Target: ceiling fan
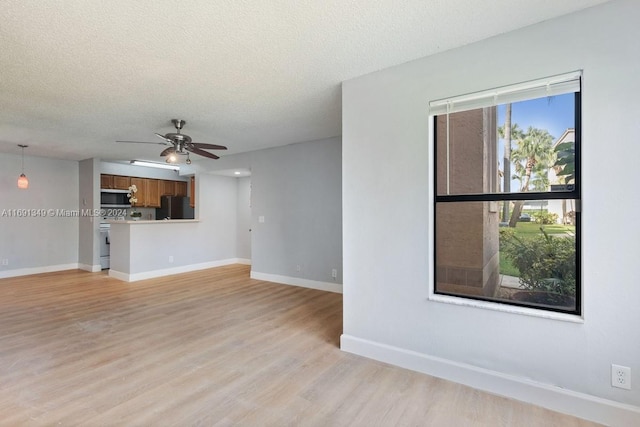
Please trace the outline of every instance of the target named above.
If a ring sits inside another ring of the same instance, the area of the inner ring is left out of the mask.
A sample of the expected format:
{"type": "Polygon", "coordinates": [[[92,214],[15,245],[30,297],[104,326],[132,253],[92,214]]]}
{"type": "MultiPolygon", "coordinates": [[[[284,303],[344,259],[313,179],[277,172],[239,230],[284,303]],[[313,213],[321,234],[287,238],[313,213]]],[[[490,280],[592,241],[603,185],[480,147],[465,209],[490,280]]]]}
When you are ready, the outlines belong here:
{"type": "Polygon", "coordinates": [[[203,150],[226,150],[227,147],[219,145],[193,142],[190,136],[181,133],[181,130],[186,123],[186,120],[176,119],[171,120],[176,129],[176,133],[168,133],[164,135],[157,133],[154,134],[164,141],[162,142],[132,141],[115,141],[121,143],[138,143],[166,145],[170,146],[160,153],[160,156],[168,156],[166,162],[173,163],[177,161],[177,155],[186,155],[187,159],[186,163],[190,164],[189,152],[213,159],[218,159],[219,156],[203,150]]]}

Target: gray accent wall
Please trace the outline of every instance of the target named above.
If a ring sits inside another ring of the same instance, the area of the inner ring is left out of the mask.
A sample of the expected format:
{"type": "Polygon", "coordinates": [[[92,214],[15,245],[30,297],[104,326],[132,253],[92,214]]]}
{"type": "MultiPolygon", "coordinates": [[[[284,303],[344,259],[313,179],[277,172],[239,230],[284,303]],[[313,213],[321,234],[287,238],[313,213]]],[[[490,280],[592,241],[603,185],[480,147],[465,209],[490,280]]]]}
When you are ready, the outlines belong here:
{"type": "Polygon", "coordinates": [[[237,184],[237,234],[236,257],[245,260],[251,259],[251,211],[251,177],[236,178],[237,184]]]}
{"type": "Polygon", "coordinates": [[[341,137],[300,143],[235,155],[229,155],[209,164],[210,172],[217,170],[227,170],[235,167],[251,169],[251,256],[253,272],[332,283],[342,283],[342,200],[341,137]],[[338,270],[336,279],[331,276],[332,269],[338,270]],[[264,217],[264,222],[259,222],[260,217],[264,217]]]}
{"type": "MultiPolygon", "coordinates": [[[[79,217],[79,244],[78,261],[84,269],[98,268],[100,265],[100,253],[99,230],[100,217],[84,216],[79,217]]],[[[84,160],[79,162],[79,209],[100,209],[100,204],[99,184],[100,164],[99,159],[94,158],[84,160]]]]}
{"type": "Polygon", "coordinates": [[[24,190],[17,189],[17,179],[21,172],[21,160],[20,155],[1,153],[0,158],[0,260],[8,259],[8,265],[0,265],[0,276],[10,274],[10,270],[35,269],[54,269],[58,266],[63,266],[78,263],[78,246],[79,224],[78,217],[68,217],[52,215],[48,210],[55,209],[74,211],[79,207],[78,174],[78,162],[74,161],[25,156],[25,173],[29,180],[29,188],[24,190]],[[9,212],[15,209],[42,210],[47,211],[46,216],[10,216],[9,212]]]}
{"type": "Polygon", "coordinates": [[[252,152],[252,217],[253,221],[252,244],[252,271],[273,274],[332,283],[331,271],[334,267],[338,271],[337,283],[342,283],[342,251],[341,144],[339,138],[297,144],[252,152]],[[264,223],[259,222],[260,217],[264,217],[264,223]]]}

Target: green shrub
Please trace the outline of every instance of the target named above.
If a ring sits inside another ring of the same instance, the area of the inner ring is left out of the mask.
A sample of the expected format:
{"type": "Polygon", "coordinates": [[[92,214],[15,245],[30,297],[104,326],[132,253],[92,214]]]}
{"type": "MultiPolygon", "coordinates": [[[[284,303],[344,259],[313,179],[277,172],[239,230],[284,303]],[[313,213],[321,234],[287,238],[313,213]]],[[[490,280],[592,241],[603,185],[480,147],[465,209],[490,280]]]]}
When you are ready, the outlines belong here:
{"type": "Polygon", "coordinates": [[[515,228],[505,227],[501,227],[503,228],[499,228],[499,234],[500,250],[504,250],[506,248],[506,244],[512,240],[516,235],[516,231],[515,228]]]}
{"type": "Polygon", "coordinates": [[[556,224],[558,219],[558,215],[555,213],[551,213],[544,211],[537,211],[539,212],[532,213],[532,217],[533,217],[536,223],[548,225],[549,224],[556,224]]]}
{"type": "Polygon", "coordinates": [[[551,237],[540,227],[542,234],[528,238],[524,238],[506,233],[501,234],[501,248],[520,273],[519,283],[526,289],[551,292],[574,297],[576,292],[576,277],[575,240],[574,236],[560,237],[551,237]]]}

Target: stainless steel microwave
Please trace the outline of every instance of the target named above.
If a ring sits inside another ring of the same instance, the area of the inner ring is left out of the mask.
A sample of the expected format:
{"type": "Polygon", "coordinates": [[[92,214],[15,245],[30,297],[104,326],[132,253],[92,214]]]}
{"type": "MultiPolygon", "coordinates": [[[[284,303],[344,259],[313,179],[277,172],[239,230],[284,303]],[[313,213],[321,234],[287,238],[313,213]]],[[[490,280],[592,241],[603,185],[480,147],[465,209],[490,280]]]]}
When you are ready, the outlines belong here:
{"type": "Polygon", "coordinates": [[[128,196],[128,190],[101,189],[101,207],[116,207],[127,208],[131,207],[130,202],[128,196]]]}

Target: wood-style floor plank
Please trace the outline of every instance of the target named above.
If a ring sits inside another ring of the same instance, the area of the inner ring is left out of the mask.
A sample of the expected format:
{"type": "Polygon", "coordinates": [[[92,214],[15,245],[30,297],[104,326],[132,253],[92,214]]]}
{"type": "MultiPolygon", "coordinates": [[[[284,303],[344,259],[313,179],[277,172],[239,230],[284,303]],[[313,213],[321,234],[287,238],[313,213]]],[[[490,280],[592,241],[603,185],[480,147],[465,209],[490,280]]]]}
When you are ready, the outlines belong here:
{"type": "Polygon", "coordinates": [[[476,390],[464,386],[345,353],[337,348],[342,328],[342,295],[249,279],[249,267],[236,265],[126,284],[102,273],[70,271],[0,280],[0,426],[76,425],[89,426],[115,425],[308,426],[590,426],[595,424],[476,390]]]}

